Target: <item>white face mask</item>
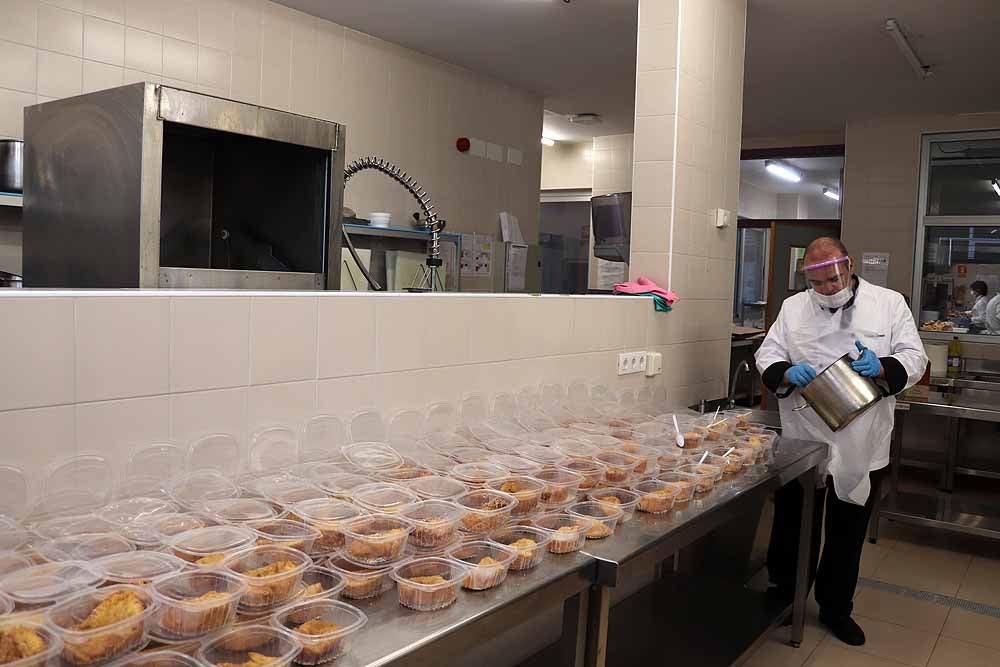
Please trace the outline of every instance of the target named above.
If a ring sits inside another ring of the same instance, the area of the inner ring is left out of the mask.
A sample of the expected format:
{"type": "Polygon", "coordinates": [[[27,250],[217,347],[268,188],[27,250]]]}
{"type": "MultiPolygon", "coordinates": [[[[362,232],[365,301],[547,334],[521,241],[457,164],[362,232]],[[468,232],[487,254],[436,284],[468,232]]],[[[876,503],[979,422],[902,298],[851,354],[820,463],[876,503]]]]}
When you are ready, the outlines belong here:
{"type": "Polygon", "coordinates": [[[826,295],[820,294],[814,290],[810,290],[811,297],[816,304],[823,308],[830,309],[838,309],[844,306],[853,297],[853,291],[851,287],[847,287],[831,295],[826,295]]]}

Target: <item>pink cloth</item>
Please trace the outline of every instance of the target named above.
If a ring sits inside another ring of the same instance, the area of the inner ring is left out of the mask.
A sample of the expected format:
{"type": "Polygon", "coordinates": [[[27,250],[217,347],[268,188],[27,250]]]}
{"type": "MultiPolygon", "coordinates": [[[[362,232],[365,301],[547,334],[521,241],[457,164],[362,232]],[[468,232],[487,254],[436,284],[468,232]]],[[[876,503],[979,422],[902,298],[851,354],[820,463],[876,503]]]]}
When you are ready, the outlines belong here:
{"type": "Polygon", "coordinates": [[[622,283],[615,284],[613,288],[614,293],[631,294],[645,294],[650,293],[658,295],[667,300],[670,305],[679,298],[673,291],[664,289],[660,287],[654,282],[643,276],[639,276],[636,280],[622,283]]]}

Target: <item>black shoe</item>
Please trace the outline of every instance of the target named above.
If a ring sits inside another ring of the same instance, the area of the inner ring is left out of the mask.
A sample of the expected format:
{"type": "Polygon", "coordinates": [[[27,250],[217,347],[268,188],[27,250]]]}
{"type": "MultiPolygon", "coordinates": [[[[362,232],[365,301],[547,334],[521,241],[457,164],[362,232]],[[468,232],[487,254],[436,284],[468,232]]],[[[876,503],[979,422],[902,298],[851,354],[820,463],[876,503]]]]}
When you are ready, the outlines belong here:
{"type": "Polygon", "coordinates": [[[820,613],[820,620],[823,625],[827,626],[835,637],[846,644],[853,646],[861,646],[865,644],[866,640],[864,632],[860,626],[849,616],[839,617],[834,617],[820,613]]]}

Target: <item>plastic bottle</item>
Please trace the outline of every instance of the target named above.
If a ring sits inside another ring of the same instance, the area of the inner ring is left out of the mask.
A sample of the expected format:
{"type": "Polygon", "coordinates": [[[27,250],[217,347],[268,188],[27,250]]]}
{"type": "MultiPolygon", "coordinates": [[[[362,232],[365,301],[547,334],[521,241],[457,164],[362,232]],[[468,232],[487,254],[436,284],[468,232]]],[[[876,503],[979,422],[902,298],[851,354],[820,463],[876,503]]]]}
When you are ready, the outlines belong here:
{"type": "Polygon", "coordinates": [[[961,344],[958,337],[954,336],[948,347],[948,360],[947,375],[950,377],[958,376],[961,370],[961,365],[962,351],[961,344]]]}

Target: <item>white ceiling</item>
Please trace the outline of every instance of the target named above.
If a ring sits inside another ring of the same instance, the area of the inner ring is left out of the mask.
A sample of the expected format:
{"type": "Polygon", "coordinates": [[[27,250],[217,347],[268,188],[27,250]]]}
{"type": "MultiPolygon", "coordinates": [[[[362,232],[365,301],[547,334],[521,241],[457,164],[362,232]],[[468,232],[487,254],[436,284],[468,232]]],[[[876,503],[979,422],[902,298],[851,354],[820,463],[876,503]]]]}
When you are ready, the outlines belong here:
{"type": "Polygon", "coordinates": [[[483,0],[279,0],[282,4],[493,77],[544,96],[544,108],[556,114],[546,118],[546,132],[554,138],[568,140],[632,132],[633,121],[638,0],[483,0]],[[603,122],[596,126],[574,126],[558,115],[594,112],[602,114],[603,122]]]}
{"type": "MultiPolygon", "coordinates": [[[[749,0],[743,128],[744,137],[774,137],[842,131],[845,121],[855,113],[920,111],[965,112],[1000,111],[1000,41],[995,34],[1000,22],[1000,0],[749,0]],[[923,60],[934,67],[935,75],[923,81],[917,78],[882,26],[888,17],[897,18],[923,60]]],[[[547,111],[544,128],[556,138],[570,140],[631,131],[634,102],[637,0],[413,0],[280,0],[284,4],[542,94],[547,111]],[[594,111],[604,116],[602,125],[581,127],[569,124],[561,115],[594,111]]]]}

